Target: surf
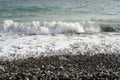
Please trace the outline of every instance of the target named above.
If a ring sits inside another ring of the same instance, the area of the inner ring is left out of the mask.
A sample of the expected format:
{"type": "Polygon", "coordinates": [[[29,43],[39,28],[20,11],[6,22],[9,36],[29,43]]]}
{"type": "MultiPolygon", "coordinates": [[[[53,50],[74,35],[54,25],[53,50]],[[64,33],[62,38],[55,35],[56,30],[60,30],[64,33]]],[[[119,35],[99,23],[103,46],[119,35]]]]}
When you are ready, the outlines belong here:
{"type": "Polygon", "coordinates": [[[25,22],[25,23],[13,21],[14,20],[5,20],[3,23],[3,25],[1,31],[3,31],[5,33],[21,34],[34,34],[38,35],[41,34],[39,35],[50,34],[64,34],[73,33],[77,33],[92,32],[100,32],[101,30],[100,26],[95,23],[91,21],[77,22],[71,22],[55,21],[45,21],[41,22],[39,21],[25,22]]]}

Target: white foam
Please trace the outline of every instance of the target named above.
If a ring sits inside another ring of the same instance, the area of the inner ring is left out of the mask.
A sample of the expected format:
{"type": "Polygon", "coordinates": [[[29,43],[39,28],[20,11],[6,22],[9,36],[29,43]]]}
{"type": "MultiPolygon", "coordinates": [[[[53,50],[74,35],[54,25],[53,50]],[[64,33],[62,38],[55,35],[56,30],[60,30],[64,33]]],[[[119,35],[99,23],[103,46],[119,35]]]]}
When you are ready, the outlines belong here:
{"type": "Polygon", "coordinates": [[[48,35],[40,35],[24,36],[24,34],[21,38],[21,35],[12,36],[8,35],[2,35],[0,38],[0,59],[3,58],[3,60],[7,59],[11,60],[16,59],[20,59],[30,57],[37,57],[42,55],[45,56],[55,55],[70,54],[90,54],[90,55],[103,53],[106,54],[110,54],[114,53],[115,54],[119,54],[120,52],[120,35],[118,32],[117,35],[108,33],[108,34],[95,33],[93,34],[89,34],[71,35],[58,35],[54,36],[48,35]]]}
{"type": "Polygon", "coordinates": [[[60,21],[56,22],[55,21],[49,22],[46,21],[42,22],[37,21],[33,21],[30,23],[24,23],[16,22],[12,20],[5,20],[3,24],[3,28],[5,33],[21,34],[59,34],[74,33],[89,32],[100,32],[100,30],[99,26],[95,24],[96,23],[90,21],[82,22],[64,22],[60,21]]]}

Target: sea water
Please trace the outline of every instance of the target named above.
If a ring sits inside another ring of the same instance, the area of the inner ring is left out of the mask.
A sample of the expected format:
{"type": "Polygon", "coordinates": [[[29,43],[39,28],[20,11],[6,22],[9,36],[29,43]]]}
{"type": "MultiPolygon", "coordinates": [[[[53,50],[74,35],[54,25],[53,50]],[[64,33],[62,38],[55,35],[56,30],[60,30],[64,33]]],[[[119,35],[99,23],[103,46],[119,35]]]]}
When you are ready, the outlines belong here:
{"type": "Polygon", "coordinates": [[[19,59],[29,57],[36,57],[41,55],[46,56],[54,55],[75,54],[88,54],[92,55],[97,54],[119,54],[120,52],[120,32],[120,1],[118,0],[0,0],[0,59],[8,59],[12,60],[15,59],[19,59]]]}
{"type": "Polygon", "coordinates": [[[43,20],[41,21],[49,20],[51,21],[56,20],[69,21],[86,20],[106,19],[119,19],[120,15],[120,1],[118,0],[85,0],[0,0],[0,20],[12,19],[13,20],[19,20],[17,21],[23,20],[27,21],[34,20],[43,20]]]}
{"type": "Polygon", "coordinates": [[[24,34],[26,31],[26,29],[28,29],[28,33],[35,34],[41,34],[41,33],[45,34],[52,33],[57,33],[80,32],[92,32],[111,31],[119,31],[120,13],[120,1],[118,0],[75,0],[0,0],[0,30],[5,31],[17,32],[22,33],[20,32],[21,30],[24,34]],[[47,28],[50,26],[52,26],[52,28],[47,28]],[[39,29],[43,31],[38,31],[39,29]]]}

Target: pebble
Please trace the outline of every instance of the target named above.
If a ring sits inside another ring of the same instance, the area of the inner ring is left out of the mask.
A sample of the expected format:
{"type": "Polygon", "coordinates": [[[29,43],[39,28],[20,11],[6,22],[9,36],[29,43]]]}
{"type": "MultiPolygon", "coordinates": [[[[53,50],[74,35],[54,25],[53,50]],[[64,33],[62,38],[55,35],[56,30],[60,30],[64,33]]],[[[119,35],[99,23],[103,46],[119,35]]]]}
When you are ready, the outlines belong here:
{"type": "Polygon", "coordinates": [[[0,73],[2,72],[6,72],[5,71],[4,67],[0,65],[0,73]]]}
{"type": "Polygon", "coordinates": [[[39,58],[31,58],[23,60],[11,61],[0,61],[0,80],[36,80],[119,80],[120,78],[120,60],[119,62],[120,57],[119,57],[120,55],[116,56],[115,55],[113,59],[113,55],[109,55],[109,56],[104,54],[98,54],[90,56],[86,55],[82,55],[66,56],[52,56],[47,58],[47,57],[44,58],[43,56],[39,58]],[[104,67],[104,68],[101,67],[105,66],[104,67]],[[110,61],[112,62],[109,62],[110,61]]]}

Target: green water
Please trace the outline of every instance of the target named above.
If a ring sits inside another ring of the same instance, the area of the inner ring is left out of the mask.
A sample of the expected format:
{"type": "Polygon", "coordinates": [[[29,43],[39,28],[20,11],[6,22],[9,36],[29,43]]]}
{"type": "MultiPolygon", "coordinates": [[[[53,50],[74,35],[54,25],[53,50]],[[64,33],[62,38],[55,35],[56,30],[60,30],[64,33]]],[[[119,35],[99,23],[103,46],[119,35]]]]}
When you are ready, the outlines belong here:
{"type": "Polygon", "coordinates": [[[2,21],[10,19],[12,20],[25,21],[39,20],[43,21],[47,20],[54,21],[52,20],[58,21],[56,20],[67,21],[71,21],[88,20],[98,20],[102,19],[111,20],[119,20],[120,14],[120,1],[116,0],[82,0],[3,0],[1,1],[0,2],[0,20],[2,21]]]}

